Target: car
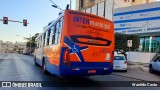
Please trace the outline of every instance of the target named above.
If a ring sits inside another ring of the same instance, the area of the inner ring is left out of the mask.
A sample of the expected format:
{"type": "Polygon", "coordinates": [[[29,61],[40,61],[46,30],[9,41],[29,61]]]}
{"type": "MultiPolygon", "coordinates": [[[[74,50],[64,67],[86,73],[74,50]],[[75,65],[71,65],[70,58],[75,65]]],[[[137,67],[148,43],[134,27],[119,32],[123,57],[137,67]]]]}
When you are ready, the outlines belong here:
{"type": "Polygon", "coordinates": [[[156,71],[160,72],[160,54],[156,54],[150,62],[149,67],[149,72],[152,73],[156,71]]]}
{"type": "Polygon", "coordinates": [[[124,55],[125,54],[122,54],[114,53],[114,57],[113,70],[122,70],[126,72],[127,72],[127,61],[124,55]]]}

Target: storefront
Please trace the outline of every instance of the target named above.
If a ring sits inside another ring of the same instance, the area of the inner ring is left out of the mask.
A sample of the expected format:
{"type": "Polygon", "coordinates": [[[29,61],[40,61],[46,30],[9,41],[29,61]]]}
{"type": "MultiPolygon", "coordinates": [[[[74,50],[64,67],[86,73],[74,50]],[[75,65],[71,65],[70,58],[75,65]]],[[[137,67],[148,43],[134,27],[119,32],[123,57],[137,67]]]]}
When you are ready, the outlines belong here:
{"type": "Polygon", "coordinates": [[[140,51],[149,52],[159,52],[160,50],[160,36],[154,36],[150,37],[141,37],[140,40],[140,45],[139,49],[140,51]]]}

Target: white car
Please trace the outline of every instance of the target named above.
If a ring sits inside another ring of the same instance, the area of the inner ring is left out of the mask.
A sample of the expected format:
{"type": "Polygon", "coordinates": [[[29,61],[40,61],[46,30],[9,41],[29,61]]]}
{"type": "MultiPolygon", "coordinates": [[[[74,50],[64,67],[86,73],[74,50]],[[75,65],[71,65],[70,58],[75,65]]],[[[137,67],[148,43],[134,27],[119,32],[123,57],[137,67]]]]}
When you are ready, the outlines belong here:
{"type": "Polygon", "coordinates": [[[149,65],[149,72],[151,72],[151,73],[155,71],[156,71],[160,72],[160,54],[155,55],[154,57],[151,61],[149,65]]]}
{"type": "Polygon", "coordinates": [[[122,54],[114,54],[114,61],[113,66],[113,70],[122,70],[126,72],[127,72],[127,61],[124,55],[122,54]]]}

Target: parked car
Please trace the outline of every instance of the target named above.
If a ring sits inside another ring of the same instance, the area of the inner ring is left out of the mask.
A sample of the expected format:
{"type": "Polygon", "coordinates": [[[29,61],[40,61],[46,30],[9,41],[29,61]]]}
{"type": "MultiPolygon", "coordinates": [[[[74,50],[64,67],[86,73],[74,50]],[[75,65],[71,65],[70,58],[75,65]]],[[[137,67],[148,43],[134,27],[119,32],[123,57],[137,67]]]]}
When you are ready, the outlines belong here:
{"type": "Polygon", "coordinates": [[[157,54],[157,56],[156,54],[150,62],[149,67],[149,72],[154,73],[152,72],[156,71],[160,72],[160,54],[157,54]]]}
{"type": "Polygon", "coordinates": [[[124,55],[123,54],[119,54],[115,52],[114,55],[114,61],[113,66],[113,70],[122,70],[126,72],[127,72],[127,61],[124,55]]]}

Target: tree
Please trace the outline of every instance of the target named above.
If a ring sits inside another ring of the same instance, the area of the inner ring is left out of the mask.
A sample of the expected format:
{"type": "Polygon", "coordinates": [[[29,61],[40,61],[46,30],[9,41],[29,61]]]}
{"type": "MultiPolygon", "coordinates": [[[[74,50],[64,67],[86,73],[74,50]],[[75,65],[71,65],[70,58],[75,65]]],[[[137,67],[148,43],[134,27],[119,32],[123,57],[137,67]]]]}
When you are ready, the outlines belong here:
{"type": "MultiPolygon", "coordinates": [[[[26,45],[28,49],[29,47],[30,49],[30,44],[32,49],[33,48],[37,45],[36,44],[35,40],[39,35],[41,33],[36,33],[35,35],[31,37],[31,38],[32,39],[28,41],[26,45]]],[[[30,39],[30,38],[29,38],[29,39],[30,39]]]]}
{"type": "Polygon", "coordinates": [[[140,41],[139,42],[140,39],[138,35],[129,35],[127,34],[115,33],[115,47],[116,51],[118,48],[119,50],[122,49],[126,51],[128,51],[127,42],[127,40],[132,40],[132,47],[129,49],[132,51],[138,50],[140,41]]]}

